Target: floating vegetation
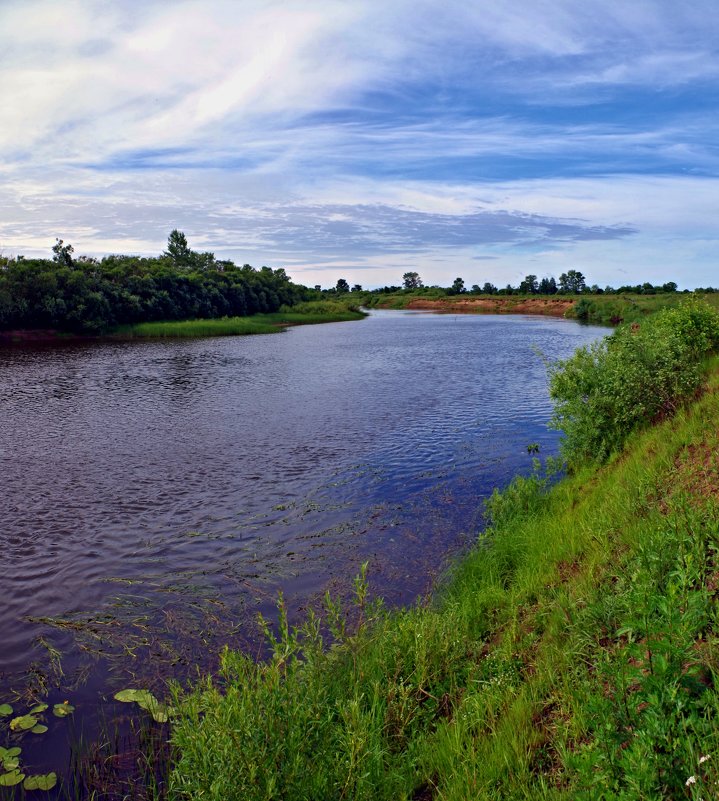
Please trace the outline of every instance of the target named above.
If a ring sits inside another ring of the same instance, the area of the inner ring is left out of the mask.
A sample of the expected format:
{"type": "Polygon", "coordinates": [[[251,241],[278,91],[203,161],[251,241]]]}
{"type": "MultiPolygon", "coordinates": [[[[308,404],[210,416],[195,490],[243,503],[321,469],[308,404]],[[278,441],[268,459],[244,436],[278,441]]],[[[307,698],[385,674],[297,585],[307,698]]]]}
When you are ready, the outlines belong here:
{"type": "Polygon", "coordinates": [[[29,714],[14,718],[10,723],[10,729],[13,731],[23,731],[31,729],[38,724],[38,718],[32,715],[29,714]]]}
{"type": "Polygon", "coordinates": [[[20,773],[17,769],[5,774],[0,775],[0,786],[11,787],[20,784],[25,778],[25,774],[20,773]]]}
{"type": "Polygon", "coordinates": [[[161,723],[166,723],[169,719],[172,710],[168,707],[160,702],[149,690],[143,689],[127,689],[117,692],[114,696],[115,700],[125,703],[133,702],[138,704],[143,710],[148,711],[156,722],[161,723]]]}
{"type": "MultiPolygon", "coordinates": [[[[22,783],[25,791],[43,790],[48,792],[57,785],[57,773],[27,775],[26,768],[21,766],[21,747],[15,746],[9,748],[0,746],[0,787],[14,787],[22,783]]],[[[21,737],[28,732],[37,735],[44,735],[50,728],[43,722],[45,714],[51,707],[47,702],[41,701],[33,705],[26,714],[14,717],[6,724],[15,737],[21,737]]],[[[68,701],[53,705],[52,712],[56,717],[63,718],[72,714],[76,708],[68,701]]],[[[1,717],[6,718],[12,714],[14,708],[9,704],[5,703],[0,706],[1,717]]]]}
{"type": "Polygon", "coordinates": [[[53,772],[43,775],[35,775],[26,777],[23,784],[23,788],[28,791],[35,790],[43,790],[48,791],[54,788],[57,782],[57,775],[53,772]]]}
{"type": "Polygon", "coordinates": [[[17,769],[19,765],[19,760],[18,758],[21,752],[21,747],[6,748],[0,747],[0,763],[5,771],[11,771],[17,769]]]}

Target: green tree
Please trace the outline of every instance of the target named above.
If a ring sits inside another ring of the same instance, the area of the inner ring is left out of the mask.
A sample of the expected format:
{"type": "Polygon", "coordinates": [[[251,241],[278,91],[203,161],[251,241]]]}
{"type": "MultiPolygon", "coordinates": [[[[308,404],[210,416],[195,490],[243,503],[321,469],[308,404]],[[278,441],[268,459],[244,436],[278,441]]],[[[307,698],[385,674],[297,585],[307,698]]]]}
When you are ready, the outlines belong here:
{"type": "Polygon", "coordinates": [[[336,292],[339,294],[344,294],[350,292],[350,286],[348,282],[343,278],[339,278],[336,284],[336,292]]]}
{"type": "Polygon", "coordinates": [[[538,290],[540,294],[549,295],[556,294],[557,290],[557,285],[554,277],[545,277],[540,281],[538,290]]]}
{"type": "Polygon", "coordinates": [[[539,290],[539,283],[536,275],[531,274],[526,276],[519,286],[520,293],[531,294],[536,294],[539,290]]]}
{"type": "Polygon", "coordinates": [[[405,289],[417,289],[423,286],[422,280],[417,272],[406,272],[403,276],[403,284],[405,289]]]}
{"type": "Polygon", "coordinates": [[[53,257],[53,261],[58,264],[69,267],[73,266],[73,261],[72,254],[75,250],[71,244],[64,244],[64,240],[56,238],[56,244],[52,247],[53,257]]]}
{"type": "Polygon", "coordinates": [[[452,286],[448,289],[450,294],[461,294],[465,292],[465,288],[464,281],[460,276],[454,279],[452,286]]]}
{"type": "Polygon", "coordinates": [[[363,290],[362,285],[358,284],[352,285],[351,292],[362,292],[363,290]]]}
{"type": "Polygon", "coordinates": [[[559,291],[565,293],[574,294],[581,293],[585,288],[585,278],[581,272],[574,270],[570,270],[561,274],[559,280],[559,291]]]}
{"type": "Polygon", "coordinates": [[[175,267],[189,267],[192,262],[193,252],[189,247],[185,234],[177,229],[173,229],[168,237],[167,250],[162,254],[171,258],[175,267]]]}

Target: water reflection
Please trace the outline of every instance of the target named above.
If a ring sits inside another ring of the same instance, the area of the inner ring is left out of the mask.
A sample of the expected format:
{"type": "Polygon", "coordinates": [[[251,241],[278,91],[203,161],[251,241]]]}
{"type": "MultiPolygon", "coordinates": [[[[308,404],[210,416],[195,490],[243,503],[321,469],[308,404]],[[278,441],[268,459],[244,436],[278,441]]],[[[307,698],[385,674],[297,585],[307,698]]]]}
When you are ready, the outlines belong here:
{"type": "Polygon", "coordinates": [[[0,351],[0,462],[4,485],[0,506],[4,612],[0,689],[16,685],[34,660],[46,665],[48,646],[62,652],[67,677],[82,675],[87,699],[124,680],[127,663],[113,657],[130,648],[133,674],[177,675],[194,660],[208,658],[224,640],[244,636],[253,612],[270,609],[278,587],[300,608],[331,582],[341,587],[367,557],[373,586],[393,603],[407,602],[426,588],[428,572],[448,552],[472,539],[481,525],[481,499],[529,463],[525,445],[537,441],[546,455],[556,448],[556,435],[545,428],[550,412],[544,366],[535,349],[554,359],[607,332],[547,318],[450,316],[383,311],[362,322],[292,329],[277,336],[177,341],[6,348],[0,351]]]}

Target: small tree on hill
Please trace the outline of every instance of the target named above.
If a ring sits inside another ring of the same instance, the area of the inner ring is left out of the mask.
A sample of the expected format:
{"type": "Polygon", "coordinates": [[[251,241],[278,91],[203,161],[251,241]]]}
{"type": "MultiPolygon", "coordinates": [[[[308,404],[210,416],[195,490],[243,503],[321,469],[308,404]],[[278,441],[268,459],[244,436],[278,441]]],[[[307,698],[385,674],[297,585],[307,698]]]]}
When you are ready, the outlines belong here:
{"type": "Polygon", "coordinates": [[[417,272],[406,272],[403,276],[403,284],[405,289],[414,289],[421,288],[423,285],[421,278],[417,272]]]}
{"type": "Polygon", "coordinates": [[[460,277],[455,278],[453,283],[449,290],[450,294],[461,294],[465,292],[464,280],[460,277]]]}

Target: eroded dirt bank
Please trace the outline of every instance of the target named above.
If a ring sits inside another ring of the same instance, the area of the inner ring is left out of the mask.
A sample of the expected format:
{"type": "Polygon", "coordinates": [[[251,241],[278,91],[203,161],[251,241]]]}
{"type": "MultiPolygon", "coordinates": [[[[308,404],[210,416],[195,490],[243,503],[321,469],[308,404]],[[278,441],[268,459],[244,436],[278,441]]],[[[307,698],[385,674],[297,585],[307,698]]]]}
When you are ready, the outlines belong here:
{"type": "Polygon", "coordinates": [[[562,317],[576,303],[575,299],[551,297],[523,298],[515,298],[509,296],[492,298],[453,298],[431,299],[416,298],[409,301],[406,308],[410,309],[454,312],[538,314],[551,316],[562,317]]]}

